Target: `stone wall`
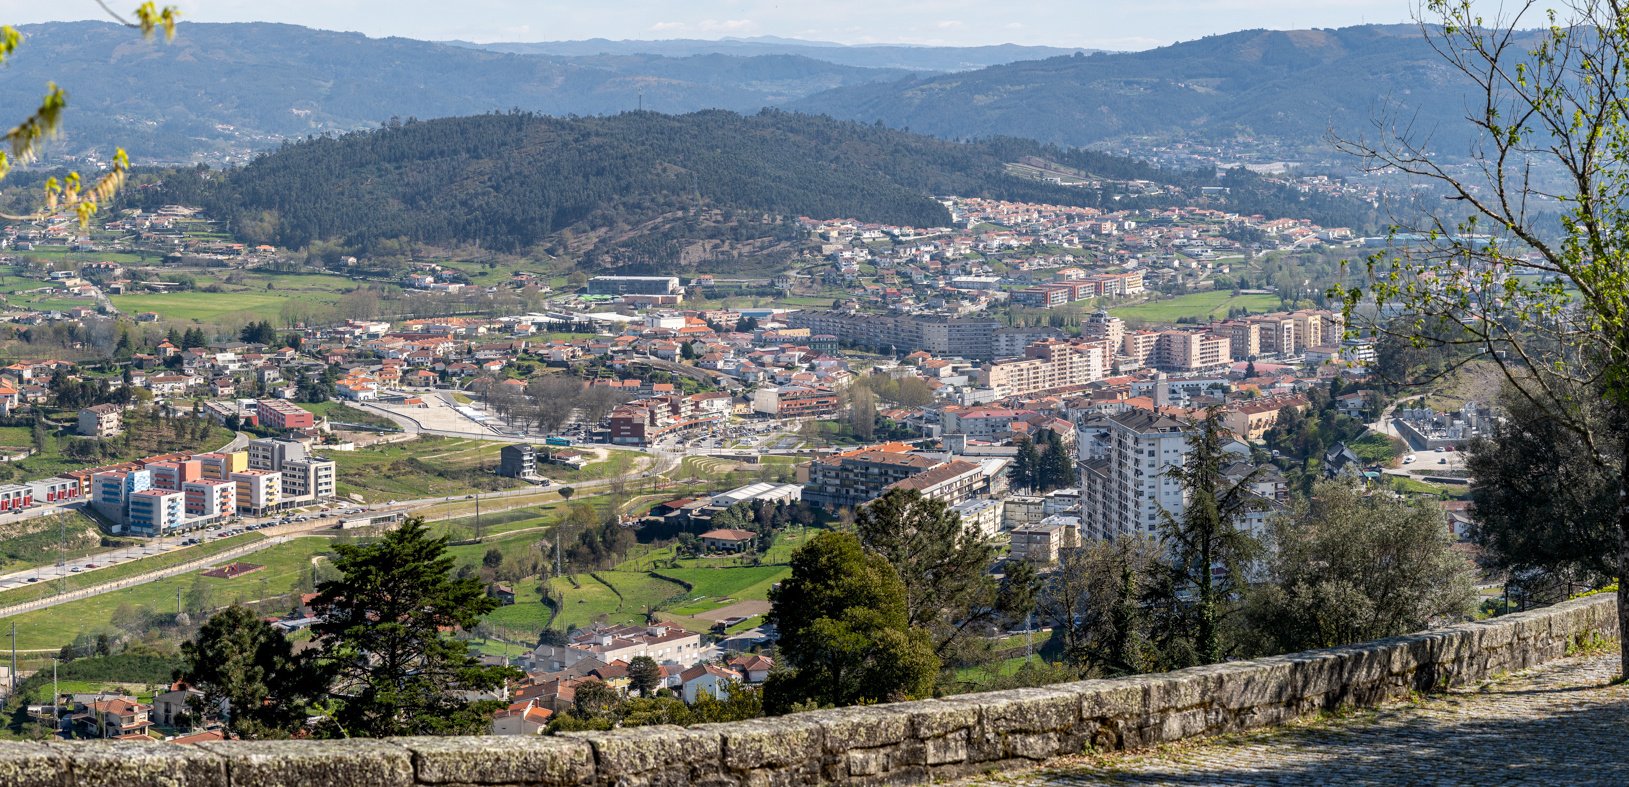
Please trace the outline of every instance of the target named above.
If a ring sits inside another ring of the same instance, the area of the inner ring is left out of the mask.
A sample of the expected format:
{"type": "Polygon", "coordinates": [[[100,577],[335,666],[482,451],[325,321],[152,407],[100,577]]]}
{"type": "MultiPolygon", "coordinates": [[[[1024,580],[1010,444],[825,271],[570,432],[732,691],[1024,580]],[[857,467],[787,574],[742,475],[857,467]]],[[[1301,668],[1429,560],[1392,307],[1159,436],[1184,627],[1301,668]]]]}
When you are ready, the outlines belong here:
{"type": "Polygon", "coordinates": [[[1530,612],[1354,646],[1150,675],[878,706],[818,711],[768,719],[685,728],[655,727],[548,737],[413,738],[322,742],[222,742],[191,747],[141,742],[0,743],[0,785],[118,785],[301,787],[308,785],[754,785],[832,783],[915,783],[1022,767],[1059,755],[1145,746],[1182,738],[1274,724],[1319,711],[1377,703],[1536,665],[1565,655],[1571,644],[1617,635],[1614,596],[1604,594],[1530,612]]]}

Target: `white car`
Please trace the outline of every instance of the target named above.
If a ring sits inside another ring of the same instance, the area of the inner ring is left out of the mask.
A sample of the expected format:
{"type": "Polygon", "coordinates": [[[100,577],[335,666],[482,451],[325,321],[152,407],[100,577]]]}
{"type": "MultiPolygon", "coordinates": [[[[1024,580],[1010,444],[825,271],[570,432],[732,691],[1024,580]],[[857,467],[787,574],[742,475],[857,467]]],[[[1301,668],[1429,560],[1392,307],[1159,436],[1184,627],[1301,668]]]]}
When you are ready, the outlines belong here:
{"type": "Polygon", "coordinates": [[[1410,464],[1415,462],[1417,457],[1413,454],[1408,454],[1403,457],[1403,464],[1410,464]]]}

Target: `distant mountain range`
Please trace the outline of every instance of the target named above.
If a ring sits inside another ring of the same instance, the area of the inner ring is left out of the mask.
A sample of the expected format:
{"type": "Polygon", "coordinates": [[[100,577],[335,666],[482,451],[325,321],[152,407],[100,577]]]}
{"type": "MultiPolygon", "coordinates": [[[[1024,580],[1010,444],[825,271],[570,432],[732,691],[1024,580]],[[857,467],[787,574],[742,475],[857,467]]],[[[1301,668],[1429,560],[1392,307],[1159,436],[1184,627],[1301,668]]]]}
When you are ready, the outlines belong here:
{"type": "Polygon", "coordinates": [[[1087,54],[1040,47],[848,46],[776,39],[567,42],[477,45],[362,36],[286,25],[184,23],[173,42],[144,41],[112,23],[76,22],[26,26],[26,43],[0,72],[0,107],[33,107],[49,80],[70,94],[64,137],[49,149],[57,157],[108,156],[116,143],[141,162],[244,161],[252,152],[305,136],[370,128],[394,117],[422,119],[516,109],[559,116],[612,114],[641,108],[674,114],[714,108],[746,112],[772,106],[885,125],[953,139],[1012,136],[1065,145],[1101,145],[1134,153],[1147,141],[1245,142],[1283,149],[1327,150],[1326,133],[1361,134],[1388,107],[1419,128],[1463,129],[1461,84],[1411,26],[1368,26],[1329,30],[1238,32],[1141,52],[1087,54]]]}
{"type": "Polygon", "coordinates": [[[903,80],[842,87],[789,103],[791,108],[955,138],[1002,134],[1067,145],[1089,145],[1137,140],[1269,143],[1286,149],[1305,148],[1327,152],[1329,132],[1346,138],[1375,133],[1374,121],[1388,116],[1419,131],[1442,129],[1437,141],[1450,153],[1463,138],[1468,100],[1463,76],[1453,72],[1413,25],[1287,31],[1254,30],[1213,36],[1147,51],[1070,56],[1004,64],[966,73],[914,76],[903,80]]]}
{"type": "Polygon", "coordinates": [[[773,37],[755,37],[712,40],[684,39],[652,40],[622,40],[594,39],[575,41],[476,44],[458,41],[448,43],[482,50],[520,54],[575,56],[651,54],[672,57],[718,54],[746,57],[774,55],[793,55],[847,66],[915,71],[948,72],[971,70],[1017,61],[1100,51],[1096,50],[1006,44],[985,46],[957,47],[890,45],[854,45],[773,37]]]}
{"type": "MultiPolygon", "coordinates": [[[[879,80],[895,81],[914,72],[896,68],[865,68],[787,53],[732,55],[699,52],[680,56],[618,52],[602,55],[516,54],[398,38],[381,39],[287,25],[184,23],[173,42],[144,41],[117,25],[76,21],[22,27],[26,42],[0,74],[0,107],[35,107],[46,83],[54,80],[70,94],[63,139],[52,147],[57,154],[110,153],[113,145],[123,145],[139,161],[183,161],[221,157],[274,146],[283,139],[373,127],[393,117],[431,118],[517,108],[557,115],[614,113],[642,108],[671,113],[713,108],[749,111],[781,104],[828,89],[879,80]]],[[[819,47],[781,47],[785,49],[824,51],[819,47]]]]}

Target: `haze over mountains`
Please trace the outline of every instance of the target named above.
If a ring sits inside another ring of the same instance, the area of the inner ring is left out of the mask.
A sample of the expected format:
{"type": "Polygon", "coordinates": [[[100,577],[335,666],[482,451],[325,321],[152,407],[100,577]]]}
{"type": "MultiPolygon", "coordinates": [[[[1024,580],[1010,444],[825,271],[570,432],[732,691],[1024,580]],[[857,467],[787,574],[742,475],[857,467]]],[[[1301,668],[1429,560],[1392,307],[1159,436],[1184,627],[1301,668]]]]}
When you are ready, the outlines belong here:
{"type": "Polygon", "coordinates": [[[458,41],[446,42],[454,45],[499,52],[569,56],[652,54],[673,57],[718,54],[746,57],[773,55],[795,55],[837,64],[857,67],[947,72],[969,70],[1021,60],[1039,59],[1095,50],[1007,44],[967,47],[947,47],[892,45],[854,45],[773,37],[752,38],[637,40],[596,39],[529,43],[511,42],[480,44],[458,41]]]}
{"type": "Polygon", "coordinates": [[[116,143],[142,162],[235,161],[290,138],[375,127],[392,117],[424,119],[513,109],[556,115],[610,114],[639,108],[676,113],[715,108],[744,112],[776,107],[892,126],[954,139],[1009,135],[1068,145],[1116,145],[1130,141],[1253,141],[1290,150],[1320,145],[1327,130],[1356,135],[1388,105],[1421,125],[1453,124],[1463,105],[1457,84],[1413,26],[1376,26],[1304,31],[1244,31],[1142,52],[1050,55],[1066,50],[1011,46],[964,48],[835,45],[777,39],[565,42],[475,45],[365,36],[277,24],[185,24],[171,44],[138,41],[116,25],[80,21],[27,26],[28,43],[0,74],[0,105],[32,106],[49,80],[69,91],[70,111],[56,156],[107,155],[116,143]]]}

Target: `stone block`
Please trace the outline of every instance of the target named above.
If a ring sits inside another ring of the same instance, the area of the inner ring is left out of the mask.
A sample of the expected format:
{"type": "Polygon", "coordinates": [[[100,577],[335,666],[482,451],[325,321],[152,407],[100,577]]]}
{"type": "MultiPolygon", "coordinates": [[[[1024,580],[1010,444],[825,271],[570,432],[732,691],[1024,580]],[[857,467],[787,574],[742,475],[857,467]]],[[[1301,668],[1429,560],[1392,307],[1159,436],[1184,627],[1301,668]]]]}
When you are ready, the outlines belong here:
{"type": "Polygon", "coordinates": [[[929,766],[938,766],[950,763],[957,763],[967,761],[969,754],[969,732],[963,731],[929,739],[923,742],[925,764],[929,766]]]}
{"type": "Polygon", "coordinates": [[[905,708],[911,719],[911,737],[924,740],[975,727],[980,723],[982,703],[979,698],[997,695],[1001,692],[987,693],[909,703],[905,708]]]}
{"type": "Polygon", "coordinates": [[[893,704],[814,711],[803,715],[821,728],[823,746],[828,753],[839,753],[857,748],[878,747],[897,744],[906,740],[911,734],[911,708],[918,703],[899,703],[893,704]]]}
{"type": "Polygon", "coordinates": [[[1083,719],[1112,719],[1138,717],[1146,714],[1148,707],[1148,681],[1129,678],[1086,682],[1074,685],[1080,704],[1080,714],[1083,719]]]}
{"type": "Polygon", "coordinates": [[[983,729],[986,734],[1028,733],[1035,732],[1068,732],[1078,725],[1081,715],[1079,694],[1065,688],[1049,688],[1022,689],[983,695],[982,709],[983,729]]]}
{"type": "Polygon", "coordinates": [[[38,743],[18,741],[0,741],[0,784],[11,785],[30,785],[34,787],[66,787],[70,784],[68,763],[63,754],[38,743]]]}
{"type": "Polygon", "coordinates": [[[347,739],[318,741],[226,741],[198,744],[196,748],[226,761],[232,787],[300,787],[304,785],[330,784],[351,787],[399,787],[415,784],[413,762],[408,749],[380,740],[347,739]]]}
{"type": "Polygon", "coordinates": [[[585,740],[593,746],[596,764],[596,780],[602,783],[669,785],[689,784],[718,778],[722,771],[722,740],[716,729],[684,728],[668,724],[602,732],[574,733],[565,737],[585,740]]]}
{"type": "Polygon", "coordinates": [[[68,782],[74,785],[88,787],[143,785],[158,787],[225,787],[228,783],[227,771],[223,760],[199,749],[156,742],[105,740],[50,742],[43,744],[66,761],[68,782]]]}
{"type": "Polygon", "coordinates": [[[588,742],[557,736],[484,736],[480,737],[418,737],[394,738],[389,741],[410,751],[419,784],[530,784],[550,787],[589,783],[594,775],[595,764],[593,748],[588,742]]]}
{"type": "Polygon", "coordinates": [[[1003,752],[1007,758],[1034,760],[1044,760],[1064,754],[1079,753],[1072,748],[1064,745],[1065,736],[1055,733],[1009,734],[1003,741],[1003,752]]]}
{"type": "Polygon", "coordinates": [[[722,736],[722,761],[726,769],[732,771],[748,771],[765,768],[786,768],[799,765],[818,766],[824,752],[822,727],[816,722],[800,718],[798,714],[725,724],[701,725],[692,729],[698,731],[710,731],[722,736]]]}

